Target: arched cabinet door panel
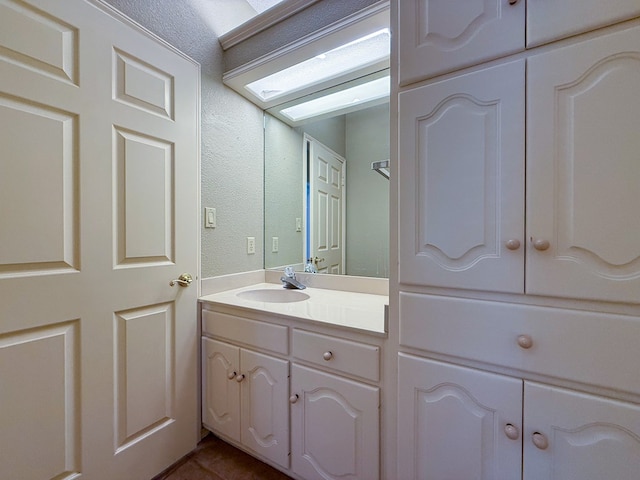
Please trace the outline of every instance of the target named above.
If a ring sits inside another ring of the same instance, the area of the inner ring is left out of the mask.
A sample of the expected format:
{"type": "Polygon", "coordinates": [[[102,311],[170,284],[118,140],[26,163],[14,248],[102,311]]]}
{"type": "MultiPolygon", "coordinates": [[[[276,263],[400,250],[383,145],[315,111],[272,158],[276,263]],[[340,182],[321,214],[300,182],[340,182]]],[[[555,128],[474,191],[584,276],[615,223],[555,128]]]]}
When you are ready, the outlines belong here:
{"type": "Polygon", "coordinates": [[[636,126],[640,124],[640,26],[530,57],[527,68],[527,229],[527,293],[628,302],[638,302],[640,289],[640,190],[639,138],[636,126]]]}

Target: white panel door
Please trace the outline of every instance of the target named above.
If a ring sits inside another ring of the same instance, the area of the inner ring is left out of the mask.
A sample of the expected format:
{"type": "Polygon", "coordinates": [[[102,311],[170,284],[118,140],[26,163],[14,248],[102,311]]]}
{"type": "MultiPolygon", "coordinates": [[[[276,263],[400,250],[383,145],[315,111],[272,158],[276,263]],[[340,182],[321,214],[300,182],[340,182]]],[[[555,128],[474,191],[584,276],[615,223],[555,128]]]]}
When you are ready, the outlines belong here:
{"type": "Polygon", "coordinates": [[[621,21],[640,15],[640,2],[636,0],[581,0],[545,1],[533,0],[527,2],[527,47],[531,47],[621,21]]]}
{"type": "Polygon", "coordinates": [[[344,203],[346,160],[316,140],[305,135],[305,141],[309,143],[310,209],[311,217],[308,223],[310,227],[310,235],[309,256],[313,259],[319,273],[344,274],[345,249],[344,245],[345,233],[345,203],[344,203]]]}
{"type": "Polygon", "coordinates": [[[399,177],[403,187],[399,192],[399,262],[399,280],[403,283],[523,293],[524,287],[524,253],[520,246],[524,241],[524,61],[516,61],[403,92],[399,97],[399,177]]]}
{"type": "Polygon", "coordinates": [[[329,480],[334,479],[357,480],[375,480],[379,478],[379,389],[357,382],[293,364],[291,374],[291,412],[292,470],[306,480],[329,480]]]}
{"type": "MultiPolygon", "coordinates": [[[[398,402],[398,471],[397,480],[447,480],[454,479],[477,480],[517,480],[521,479],[522,381],[517,379],[415,357],[400,353],[399,357],[398,402]]],[[[542,479],[547,477],[540,476],[531,478],[542,479]]]]}
{"type": "Polygon", "coordinates": [[[399,27],[398,31],[400,59],[399,75],[401,84],[408,84],[423,78],[430,77],[524,49],[525,37],[525,0],[495,0],[403,0],[399,3],[399,27]]]}
{"type": "Polygon", "coordinates": [[[592,480],[612,479],[621,480],[637,480],[640,469],[640,409],[639,405],[620,402],[609,399],[533,383],[525,382],[524,445],[524,480],[564,480],[569,479],[592,480]]]}
{"type": "Polygon", "coordinates": [[[241,438],[242,444],[275,462],[285,468],[289,468],[289,366],[288,361],[242,349],[241,354],[241,438]]]}
{"type": "Polygon", "coordinates": [[[192,449],[198,440],[196,286],[171,288],[168,282],[184,272],[198,274],[198,65],[84,0],[1,0],[0,7],[0,327],[0,478],[24,480],[50,478],[149,479],[192,449]]]}
{"type": "Polygon", "coordinates": [[[527,255],[527,293],[629,302],[640,302],[640,278],[640,165],[638,161],[640,112],[640,26],[531,57],[528,61],[527,184],[527,255]]]}

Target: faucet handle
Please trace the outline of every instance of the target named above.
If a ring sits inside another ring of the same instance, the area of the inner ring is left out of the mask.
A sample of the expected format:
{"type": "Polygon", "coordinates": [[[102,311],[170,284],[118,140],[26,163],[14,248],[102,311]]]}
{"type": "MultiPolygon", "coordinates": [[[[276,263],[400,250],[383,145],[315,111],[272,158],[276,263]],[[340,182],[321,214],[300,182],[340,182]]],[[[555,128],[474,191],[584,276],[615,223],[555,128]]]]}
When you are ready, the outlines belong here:
{"type": "Polygon", "coordinates": [[[294,269],[292,266],[287,266],[286,268],[285,266],[284,272],[285,276],[291,278],[295,278],[295,274],[294,269]]]}

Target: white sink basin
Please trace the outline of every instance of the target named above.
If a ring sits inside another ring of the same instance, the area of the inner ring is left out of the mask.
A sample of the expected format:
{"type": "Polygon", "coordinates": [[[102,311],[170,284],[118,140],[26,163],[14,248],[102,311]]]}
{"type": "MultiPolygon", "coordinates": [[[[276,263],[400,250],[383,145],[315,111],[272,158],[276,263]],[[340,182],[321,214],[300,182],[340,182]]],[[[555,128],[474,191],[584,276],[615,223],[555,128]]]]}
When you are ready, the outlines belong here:
{"type": "Polygon", "coordinates": [[[258,302],[277,303],[287,303],[303,301],[309,298],[309,295],[299,290],[286,289],[260,289],[243,291],[236,294],[239,298],[258,302]]]}

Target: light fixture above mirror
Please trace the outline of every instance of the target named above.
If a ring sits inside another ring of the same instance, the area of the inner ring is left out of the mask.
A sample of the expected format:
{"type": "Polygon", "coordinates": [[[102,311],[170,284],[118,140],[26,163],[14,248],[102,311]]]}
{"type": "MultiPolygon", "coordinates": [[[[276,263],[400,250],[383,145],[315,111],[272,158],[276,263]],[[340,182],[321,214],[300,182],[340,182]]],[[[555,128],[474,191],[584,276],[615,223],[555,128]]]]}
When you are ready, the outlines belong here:
{"type": "MultiPolygon", "coordinates": [[[[290,106],[292,101],[309,95],[367,75],[388,69],[390,52],[389,7],[388,2],[380,2],[318,31],[312,33],[292,44],[225,73],[223,77],[224,83],[263,109],[286,103],[290,106]]],[[[371,89],[377,85],[376,95],[380,98],[383,90],[388,95],[388,81],[379,80],[373,84],[359,89],[368,89],[371,101],[371,89]]],[[[299,121],[303,119],[300,113],[289,113],[289,119],[299,121]]],[[[314,103],[303,108],[318,105],[324,101],[314,99],[314,103]]],[[[351,94],[347,102],[352,102],[354,98],[351,94]]],[[[333,96],[334,103],[339,96],[333,96]]],[[[310,114],[304,113],[305,119],[310,114]]],[[[347,94],[341,94],[345,99],[347,94]]]]}

